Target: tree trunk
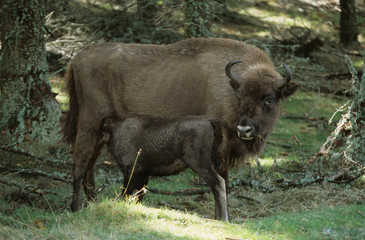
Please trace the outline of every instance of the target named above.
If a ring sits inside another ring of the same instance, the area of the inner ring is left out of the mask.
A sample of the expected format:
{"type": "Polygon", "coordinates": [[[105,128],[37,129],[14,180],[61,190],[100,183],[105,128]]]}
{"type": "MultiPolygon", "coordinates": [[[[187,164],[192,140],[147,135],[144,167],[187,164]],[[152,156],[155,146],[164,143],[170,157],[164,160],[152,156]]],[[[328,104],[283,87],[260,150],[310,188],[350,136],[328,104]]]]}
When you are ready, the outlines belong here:
{"type": "Polygon", "coordinates": [[[42,0],[2,0],[0,12],[1,20],[0,33],[1,31],[0,70],[0,110],[1,114],[0,123],[0,131],[11,130],[19,137],[20,142],[26,133],[30,133],[34,137],[46,137],[47,134],[57,129],[60,110],[51,91],[51,87],[48,78],[44,32],[45,18],[45,2],[42,0]]]}
{"type": "Polygon", "coordinates": [[[340,16],[340,43],[344,44],[346,46],[356,46],[359,44],[358,41],[358,31],[357,27],[356,10],[356,1],[354,0],[340,0],[341,15],[340,16]]]}
{"type": "Polygon", "coordinates": [[[212,10],[211,12],[212,5],[211,1],[205,0],[186,0],[186,6],[185,15],[187,24],[185,34],[187,38],[202,37],[211,37],[212,33],[210,28],[211,26],[212,10]]]}

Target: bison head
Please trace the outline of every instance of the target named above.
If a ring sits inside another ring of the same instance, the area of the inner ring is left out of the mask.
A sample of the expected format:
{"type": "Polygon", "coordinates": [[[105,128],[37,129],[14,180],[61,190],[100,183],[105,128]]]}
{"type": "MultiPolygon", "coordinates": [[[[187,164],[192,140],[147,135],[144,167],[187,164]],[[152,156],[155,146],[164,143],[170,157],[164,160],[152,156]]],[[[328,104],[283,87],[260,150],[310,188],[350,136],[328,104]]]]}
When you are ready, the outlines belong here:
{"type": "Polygon", "coordinates": [[[280,101],[294,93],[297,87],[295,83],[290,82],[292,77],[290,69],[287,65],[283,64],[285,75],[284,77],[274,70],[273,66],[265,64],[243,65],[246,68],[238,74],[234,73],[231,69],[234,64],[243,62],[239,60],[234,60],[227,64],[225,71],[230,80],[230,84],[233,89],[238,100],[238,108],[236,120],[236,131],[239,138],[245,141],[247,147],[252,146],[256,153],[260,153],[264,147],[266,139],[277,122],[280,110],[280,101]]]}

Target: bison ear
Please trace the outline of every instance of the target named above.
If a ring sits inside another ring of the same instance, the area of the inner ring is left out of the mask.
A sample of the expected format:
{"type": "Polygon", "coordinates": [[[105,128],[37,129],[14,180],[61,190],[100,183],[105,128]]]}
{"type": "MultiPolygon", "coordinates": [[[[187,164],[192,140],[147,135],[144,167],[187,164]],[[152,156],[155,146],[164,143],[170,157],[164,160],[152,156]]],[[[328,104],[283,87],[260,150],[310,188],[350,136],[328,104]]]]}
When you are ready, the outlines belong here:
{"type": "Polygon", "coordinates": [[[298,85],[295,83],[289,83],[283,90],[282,92],[283,98],[286,98],[290,96],[295,93],[296,89],[297,91],[298,85]]]}
{"type": "Polygon", "coordinates": [[[236,91],[240,86],[238,82],[238,76],[234,73],[231,72],[231,68],[234,64],[243,62],[240,60],[233,60],[226,65],[225,70],[226,75],[228,76],[230,80],[230,84],[232,88],[236,91]]]}
{"type": "Polygon", "coordinates": [[[230,84],[232,88],[236,91],[240,86],[238,82],[234,80],[230,80],[230,84]]]}
{"type": "Polygon", "coordinates": [[[283,79],[279,79],[276,83],[276,87],[281,91],[283,99],[284,98],[288,97],[291,95],[295,92],[298,86],[296,83],[289,82],[292,80],[292,73],[290,69],[286,64],[282,64],[283,67],[285,71],[285,76],[283,79]]]}

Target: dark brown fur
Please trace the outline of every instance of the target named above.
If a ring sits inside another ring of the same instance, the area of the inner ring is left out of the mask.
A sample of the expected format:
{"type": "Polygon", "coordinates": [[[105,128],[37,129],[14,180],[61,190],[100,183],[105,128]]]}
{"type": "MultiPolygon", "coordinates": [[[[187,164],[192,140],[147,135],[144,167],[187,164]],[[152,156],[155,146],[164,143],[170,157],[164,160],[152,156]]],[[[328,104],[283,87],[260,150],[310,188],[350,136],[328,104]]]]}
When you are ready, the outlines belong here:
{"type": "Polygon", "coordinates": [[[275,70],[273,64],[264,52],[255,47],[239,41],[224,39],[189,39],[173,44],[160,46],[156,45],[105,43],[91,45],[80,52],[69,65],[66,77],[70,99],[70,109],[63,130],[64,138],[74,146],[73,191],[72,210],[77,211],[81,208],[80,189],[82,182],[88,200],[95,199],[94,166],[102,145],[100,141],[102,120],[108,117],[116,117],[122,119],[130,116],[139,115],[178,117],[190,115],[206,115],[220,120],[227,126],[230,155],[232,159],[244,159],[260,154],[265,146],[265,141],[277,121],[280,110],[280,100],[292,94],[296,88],[296,84],[287,82],[282,84],[283,77],[275,70]],[[234,59],[243,60],[231,68],[237,78],[229,80],[225,72],[225,66],[234,59]],[[237,136],[237,129],[240,129],[241,138],[246,135],[253,136],[244,143],[237,136]],[[273,104],[269,105],[264,103],[267,96],[272,96],[273,104]],[[247,131],[248,126],[253,131],[247,131]]]}
{"type": "MultiPolygon", "coordinates": [[[[178,118],[155,118],[144,116],[138,116],[125,119],[122,121],[111,119],[107,119],[104,125],[104,131],[111,135],[108,144],[108,148],[122,170],[124,177],[124,187],[128,196],[147,185],[149,176],[166,176],[176,174],[188,167],[198,174],[211,188],[214,195],[216,206],[216,218],[228,221],[227,198],[226,190],[228,183],[229,152],[227,148],[227,142],[225,130],[222,123],[217,120],[202,116],[194,116],[178,118]],[[136,154],[140,149],[142,150],[140,155],[137,160],[134,171],[133,170],[136,159],[136,154]]],[[[141,195],[138,200],[143,200],[141,195]]]]}

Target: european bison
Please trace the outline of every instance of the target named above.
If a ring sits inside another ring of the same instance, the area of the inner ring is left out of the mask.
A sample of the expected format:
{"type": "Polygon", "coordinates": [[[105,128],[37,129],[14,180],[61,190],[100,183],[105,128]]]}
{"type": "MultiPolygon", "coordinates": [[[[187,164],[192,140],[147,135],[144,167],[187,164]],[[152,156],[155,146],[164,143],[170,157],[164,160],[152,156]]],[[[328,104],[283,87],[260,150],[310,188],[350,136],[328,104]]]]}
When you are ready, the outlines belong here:
{"type": "MultiPolygon", "coordinates": [[[[227,199],[226,190],[227,174],[230,161],[225,129],[220,121],[202,116],[193,116],[177,118],[169,118],[142,116],[128,117],[122,121],[111,119],[107,119],[103,127],[104,131],[110,135],[108,143],[108,148],[122,170],[124,178],[124,186],[127,194],[131,195],[135,190],[139,190],[147,185],[149,176],[166,176],[176,174],[189,167],[201,177],[210,187],[214,195],[215,201],[215,218],[228,221],[227,199]],[[140,149],[142,150],[135,165],[136,157],[136,153],[140,149]]],[[[141,195],[138,200],[143,200],[141,195]]]]}
{"type": "Polygon", "coordinates": [[[190,115],[208,115],[221,121],[227,126],[230,157],[241,161],[247,158],[261,153],[265,145],[265,141],[278,119],[280,110],[280,101],[295,92],[297,85],[291,82],[291,72],[285,64],[285,77],[281,76],[265,53],[257,48],[240,41],[225,39],[189,39],[168,45],[155,45],[108,43],[95,44],[87,47],[78,54],[69,65],[66,75],[67,86],[70,99],[70,106],[63,129],[64,139],[74,146],[73,195],[71,206],[72,212],[81,209],[80,190],[82,182],[88,200],[95,199],[94,166],[102,146],[101,131],[102,120],[108,117],[124,118],[135,115],[140,115],[178,117],[190,115]],[[234,67],[232,72],[231,67],[238,62],[234,67]]]}

